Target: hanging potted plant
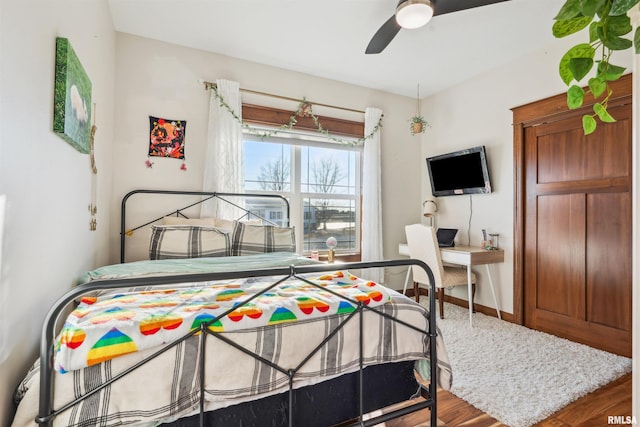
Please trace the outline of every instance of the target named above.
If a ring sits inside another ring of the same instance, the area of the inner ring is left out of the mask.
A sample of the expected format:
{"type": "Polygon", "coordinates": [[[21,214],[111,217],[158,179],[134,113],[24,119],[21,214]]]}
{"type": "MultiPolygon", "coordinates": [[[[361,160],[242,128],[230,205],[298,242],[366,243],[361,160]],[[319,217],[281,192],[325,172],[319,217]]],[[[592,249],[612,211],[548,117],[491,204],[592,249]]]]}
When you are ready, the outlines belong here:
{"type": "Polygon", "coordinates": [[[413,135],[425,132],[427,125],[428,127],[428,122],[425,120],[423,116],[416,115],[411,118],[410,123],[410,130],[412,135],[413,135]]]}
{"type": "Polygon", "coordinates": [[[427,126],[429,126],[428,122],[424,118],[421,114],[420,108],[419,89],[419,84],[418,86],[416,104],[416,114],[409,120],[410,124],[410,131],[412,135],[420,134],[425,132],[427,126]]]}

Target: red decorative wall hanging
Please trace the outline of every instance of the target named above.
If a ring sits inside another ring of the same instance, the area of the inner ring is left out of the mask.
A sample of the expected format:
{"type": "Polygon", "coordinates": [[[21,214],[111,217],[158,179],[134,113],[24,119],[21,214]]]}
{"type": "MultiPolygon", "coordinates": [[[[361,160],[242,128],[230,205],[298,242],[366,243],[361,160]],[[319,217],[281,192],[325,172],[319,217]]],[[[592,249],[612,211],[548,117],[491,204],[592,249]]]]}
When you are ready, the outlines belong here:
{"type": "MultiPolygon", "coordinates": [[[[150,127],[148,156],[176,158],[185,160],[185,144],[186,120],[174,120],[149,116],[150,127]]],[[[153,162],[147,159],[146,164],[149,168],[153,166],[153,162]]],[[[181,167],[181,170],[187,170],[184,162],[181,167]]]]}

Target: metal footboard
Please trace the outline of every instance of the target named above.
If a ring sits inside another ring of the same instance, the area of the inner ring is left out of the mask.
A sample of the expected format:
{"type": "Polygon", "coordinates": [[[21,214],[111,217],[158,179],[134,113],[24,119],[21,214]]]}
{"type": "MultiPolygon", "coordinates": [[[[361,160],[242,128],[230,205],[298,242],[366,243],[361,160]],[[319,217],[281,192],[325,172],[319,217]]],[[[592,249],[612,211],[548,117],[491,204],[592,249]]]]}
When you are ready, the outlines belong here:
{"type": "MultiPolygon", "coordinates": [[[[109,386],[116,381],[189,338],[199,334],[199,339],[203,341],[200,346],[200,425],[204,426],[205,401],[204,396],[205,391],[206,349],[204,344],[207,339],[219,339],[256,359],[285,374],[289,379],[289,412],[288,423],[289,427],[296,426],[293,409],[295,405],[293,398],[294,381],[297,371],[343,327],[349,322],[359,321],[359,418],[351,426],[372,426],[429,407],[432,427],[437,425],[437,407],[436,403],[437,371],[435,299],[429,298],[429,323],[427,332],[377,309],[335,293],[327,289],[323,289],[357,306],[356,310],[345,316],[337,327],[294,368],[279,366],[257,354],[231,341],[222,333],[210,330],[209,326],[238,308],[246,304],[289,278],[294,277],[314,286],[320,286],[298,275],[309,273],[335,271],[338,265],[332,264],[311,265],[216,273],[196,274],[104,280],[98,280],[80,285],[69,291],[57,301],[47,314],[42,330],[40,354],[40,391],[39,414],[35,421],[42,426],[52,426],[57,415],[69,409],[81,401],[109,386]],[[56,328],[60,317],[66,308],[81,295],[94,291],[169,284],[187,282],[197,282],[246,278],[273,276],[282,277],[259,293],[207,322],[201,324],[199,328],[169,344],[79,398],[54,409],[54,384],[55,370],[53,365],[56,328]],[[364,373],[363,350],[363,314],[367,311],[374,312],[423,334],[429,337],[430,378],[426,400],[365,420],[363,378],[364,373]]],[[[405,259],[383,261],[350,263],[340,264],[338,268],[346,270],[417,265],[424,269],[432,283],[431,292],[435,295],[435,283],[432,272],[428,265],[419,260],[405,259]]]]}

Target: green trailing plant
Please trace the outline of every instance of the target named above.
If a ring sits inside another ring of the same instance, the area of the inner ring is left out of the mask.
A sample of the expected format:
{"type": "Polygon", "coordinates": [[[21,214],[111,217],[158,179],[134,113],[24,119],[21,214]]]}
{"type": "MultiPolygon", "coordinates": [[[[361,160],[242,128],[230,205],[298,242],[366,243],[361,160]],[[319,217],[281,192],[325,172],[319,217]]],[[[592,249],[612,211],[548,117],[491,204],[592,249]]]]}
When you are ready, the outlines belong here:
{"type": "Polygon", "coordinates": [[[588,28],[589,42],[579,44],[570,48],[560,60],[559,75],[567,86],[567,104],[570,109],[577,109],[583,105],[586,93],[581,82],[591,73],[591,77],[587,80],[587,91],[591,93],[594,99],[593,113],[584,115],[582,119],[583,128],[585,135],[595,132],[598,118],[601,122],[616,122],[615,118],[611,116],[607,110],[609,100],[612,94],[610,83],[619,79],[625,71],[624,67],[614,65],[611,61],[613,51],[622,51],[635,46],[635,53],[640,53],[640,28],[636,28],[633,41],[627,37],[633,30],[630,18],[626,13],[640,1],[640,0],[566,0],[555,18],[552,30],[556,38],[565,37],[588,28]],[[595,73],[591,72],[595,65],[595,73]]]}

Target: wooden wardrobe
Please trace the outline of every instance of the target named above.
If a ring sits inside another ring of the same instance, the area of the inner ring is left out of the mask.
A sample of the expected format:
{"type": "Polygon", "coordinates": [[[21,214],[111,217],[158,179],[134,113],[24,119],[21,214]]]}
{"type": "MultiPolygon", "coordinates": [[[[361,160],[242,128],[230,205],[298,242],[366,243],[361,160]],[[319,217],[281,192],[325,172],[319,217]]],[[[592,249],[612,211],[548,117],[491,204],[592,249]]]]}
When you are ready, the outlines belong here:
{"type": "Polygon", "coordinates": [[[605,124],[599,122],[595,133],[585,136],[582,129],[582,114],[592,112],[593,100],[587,101],[581,110],[567,110],[566,95],[562,94],[513,109],[515,177],[514,316],[516,321],[534,329],[544,331],[598,348],[631,357],[632,347],[632,115],[631,101],[632,85],[631,74],[612,84],[613,91],[608,110],[617,122],[605,124]]]}

